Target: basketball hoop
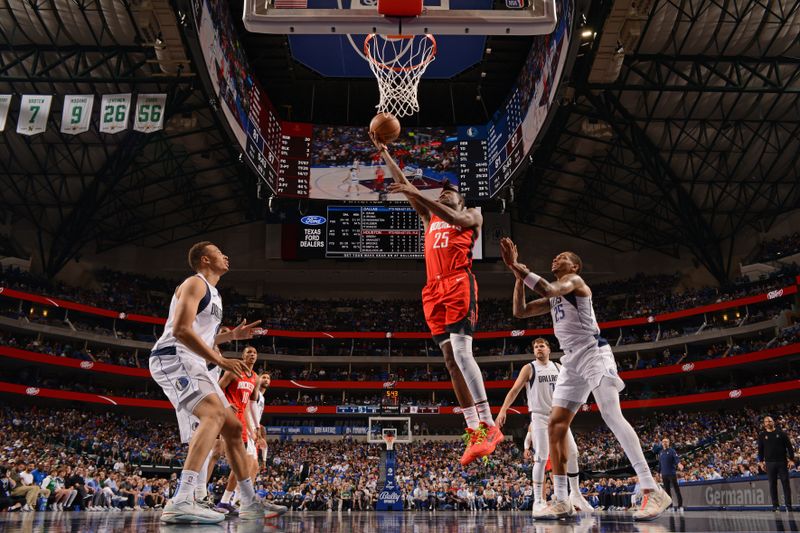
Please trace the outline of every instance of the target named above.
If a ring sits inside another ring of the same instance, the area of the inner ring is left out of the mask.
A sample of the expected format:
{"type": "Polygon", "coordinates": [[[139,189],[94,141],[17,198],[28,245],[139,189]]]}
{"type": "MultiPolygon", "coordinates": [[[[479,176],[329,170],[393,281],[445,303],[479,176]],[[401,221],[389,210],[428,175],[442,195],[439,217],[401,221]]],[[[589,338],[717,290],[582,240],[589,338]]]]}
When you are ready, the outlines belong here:
{"type": "Polygon", "coordinates": [[[393,448],[395,439],[395,435],[388,433],[387,433],[383,435],[383,439],[386,445],[387,452],[388,451],[393,451],[393,448]]]}
{"type": "Polygon", "coordinates": [[[399,118],[413,114],[419,111],[417,96],[419,81],[430,63],[436,58],[436,41],[432,34],[412,35],[382,35],[373,33],[367,35],[364,44],[364,55],[378,82],[380,99],[376,107],[379,113],[390,113],[399,118]]]}

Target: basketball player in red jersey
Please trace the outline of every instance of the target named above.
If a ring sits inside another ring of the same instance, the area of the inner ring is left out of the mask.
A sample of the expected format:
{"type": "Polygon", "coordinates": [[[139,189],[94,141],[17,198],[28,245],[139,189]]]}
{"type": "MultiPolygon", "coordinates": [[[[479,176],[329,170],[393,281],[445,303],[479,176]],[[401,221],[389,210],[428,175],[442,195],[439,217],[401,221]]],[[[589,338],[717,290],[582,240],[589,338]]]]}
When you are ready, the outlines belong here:
{"type": "Polygon", "coordinates": [[[478,210],[465,207],[464,199],[455,188],[446,183],[437,201],[426,198],[407,178],[388,152],[387,147],[373,137],[373,141],[380,152],[394,179],[388,190],[392,193],[403,193],[423,221],[425,230],[425,252],[427,283],[422,292],[424,314],[434,340],[442,350],[455,393],[467,423],[466,448],[460,463],[465,466],[478,457],[484,457],[493,452],[503,436],[492,417],[481,373],[472,353],[472,336],[476,325],[478,312],[476,279],[471,271],[473,245],[481,230],[482,216],[478,210]]]}
{"type": "MultiPolygon", "coordinates": [[[[246,346],[242,353],[242,359],[249,371],[238,377],[230,372],[225,372],[220,379],[219,385],[223,390],[227,399],[237,418],[242,423],[242,438],[246,451],[248,471],[253,478],[258,468],[255,442],[256,438],[255,431],[255,424],[252,420],[250,406],[250,402],[256,400],[258,394],[256,389],[261,378],[252,370],[257,359],[257,350],[252,346],[246,346]]],[[[225,492],[218,506],[222,511],[235,512],[232,501],[237,482],[233,476],[229,476],[225,492]]]]}

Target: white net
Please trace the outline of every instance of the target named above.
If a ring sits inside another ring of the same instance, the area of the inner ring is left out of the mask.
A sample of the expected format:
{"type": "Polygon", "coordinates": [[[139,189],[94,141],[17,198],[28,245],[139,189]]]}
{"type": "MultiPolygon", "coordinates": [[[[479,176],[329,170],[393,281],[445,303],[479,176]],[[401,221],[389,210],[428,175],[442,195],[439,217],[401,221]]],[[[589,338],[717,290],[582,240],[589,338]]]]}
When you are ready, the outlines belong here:
{"type": "Polygon", "coordinates": [[[370,67],[378,82],[380,100],[376,107],[379,113],[390,113],[399,118],[411,115],[419,111],[417,92],[419,81],[430,63],[435,59],[436,49],[436,41],[432,35],[384,36],[377,34],[368,34],[364,44],[364,53],[370,67]]]}

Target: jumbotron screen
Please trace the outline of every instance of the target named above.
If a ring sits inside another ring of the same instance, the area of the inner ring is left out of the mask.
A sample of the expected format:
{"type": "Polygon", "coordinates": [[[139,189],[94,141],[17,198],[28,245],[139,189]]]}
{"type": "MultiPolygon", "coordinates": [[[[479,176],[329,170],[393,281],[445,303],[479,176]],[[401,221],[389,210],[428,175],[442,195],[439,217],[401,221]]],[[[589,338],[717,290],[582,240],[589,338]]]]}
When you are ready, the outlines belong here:
{"type": "MultiPolygon", "coordinates": [[[[424,225],[414,209],[407,205],[388,204],[329,204],[302,215],[298,215],[298,219],[282,225],[282,259],[298,259],[422,259],[424,255],[424,225]]],[[[480,232],[473,246],[473,260],[483,259],[483,240],[480,232]]]]}
{"type": "MultiPolygon", "coordinates": [[[[250,73],[249,63],[237,35],[226,2],[193,1],[194,18],[211,87],[220,103],[221,113],[251,168],[273,192],[282,197],[371,202],[403,200],[400,195],[386,195],[377,187],[387,187],[392,181],[370,141],[366,124],[362,127],[328,126],[282,121],[261,84],[250,73]]],[[[457,185],[468,200],[491,199],[519,171],[545,123],[554,100],[569,46],[573,13],[570,0],[559,0],[556,4],[559,24],[551,35],[534,37],[529,54],[505,101],[486,124],[425,128],[404,128],[401,137],[389,147],[409,178],[413,178],[430,197],[438,196],[444,178],[457,185]]]]}

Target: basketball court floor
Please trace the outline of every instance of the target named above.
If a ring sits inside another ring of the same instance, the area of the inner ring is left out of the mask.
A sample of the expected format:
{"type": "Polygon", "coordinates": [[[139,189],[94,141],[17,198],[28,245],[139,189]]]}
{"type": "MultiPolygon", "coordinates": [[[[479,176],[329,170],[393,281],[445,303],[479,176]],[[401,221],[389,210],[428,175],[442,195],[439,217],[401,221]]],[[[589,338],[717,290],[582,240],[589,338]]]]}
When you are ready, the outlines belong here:
{"type": "Polygon", "coordinates": [[[5,533],[32,532],[115,532],[144,533],[190,531],[194,533],[237,533],[269,531],[341,533],[348,532],[385,532],[398,533],[423,531],[504,533],[508,532],[549,533],[635,532],[648,533],[687,532],[775,532],[800,531],[800,513],[776,513],[764,511],[688,511],[683,514],[667,513],[654,522],[634,523],[629,514],[613,513],[580,516],[573,520],[557,522],[535,522],[528,512],[401,512],[290,512],[282,517],[261,522],[240,522],[236,519],[230,519],[218,525],[164,525],[159,521],[160,511],[137,511],[133,512],[103,513],[69,512],[0,513],[0,531],[5,533]]]}

